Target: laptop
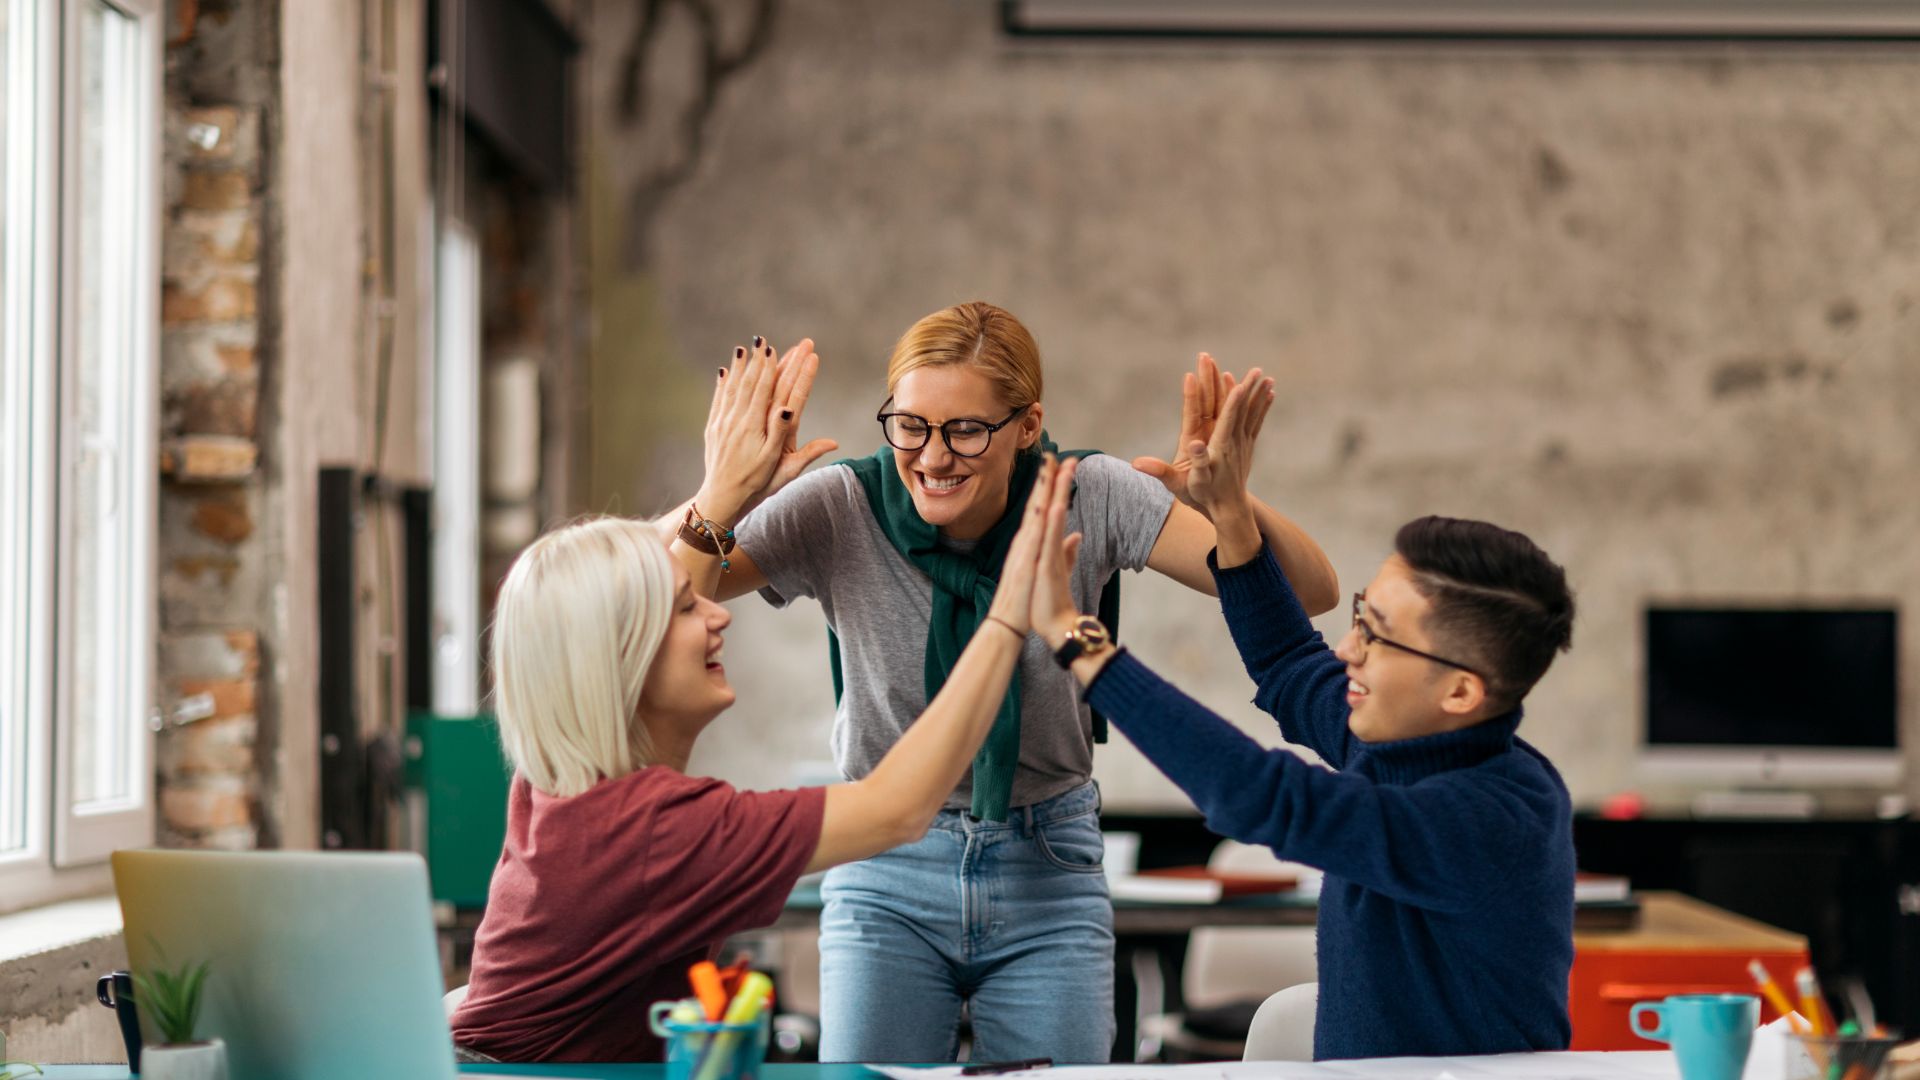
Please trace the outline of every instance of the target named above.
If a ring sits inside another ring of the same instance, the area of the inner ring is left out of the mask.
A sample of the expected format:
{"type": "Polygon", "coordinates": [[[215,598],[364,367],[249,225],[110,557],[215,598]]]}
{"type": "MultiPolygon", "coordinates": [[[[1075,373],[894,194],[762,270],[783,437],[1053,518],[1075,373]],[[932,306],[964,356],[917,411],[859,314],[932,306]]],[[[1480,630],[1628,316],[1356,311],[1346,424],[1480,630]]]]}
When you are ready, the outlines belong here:
{"type": "Polygon", "coordinates": [[[166,965],[209,963],[197,1033],[225,1039],[232,1077],[313,1080],[346,1076],[382,1076],[452,1080],[457,1073],[451,1036],[442,1005],[443,986],[425,862],[410,853],[219,852],[138,850],[113,853],[112,868],[124,919],[126,948],[134,971],[166,965]]]}

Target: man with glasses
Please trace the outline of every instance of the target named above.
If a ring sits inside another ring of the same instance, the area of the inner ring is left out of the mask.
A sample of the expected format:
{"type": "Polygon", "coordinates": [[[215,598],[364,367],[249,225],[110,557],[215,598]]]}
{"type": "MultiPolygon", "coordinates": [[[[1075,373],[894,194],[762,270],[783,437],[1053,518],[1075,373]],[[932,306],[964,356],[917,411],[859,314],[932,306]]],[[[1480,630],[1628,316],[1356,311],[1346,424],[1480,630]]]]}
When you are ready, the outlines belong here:
{"type": "MultiPolygon", "coordinates": [[[[1525,536],[1482,522],[1426,516],[1399,529],[1392,554],[1353,605],[1353,624],[1333,648],[1317,633],[1249,516],[1246,487],[1254,440],[1271,401],[1273,382],[1255,371],[1228,396],[1209,443],[1194,442],[1188,490],[1218,530],[1214,573],[1233,638],[1258,689],[1255,701],[1278,720],[1287,741],[1316,750],[1332,771],[1308,765],[1285,750],[1267,750],[1117,649],[1063,650],[1088,699],[1195,801],[1214,831],[1326,870],[1318,921],[1319,990],[1314,1054],[1318,1059],[1553,1050],[1567,1047],[1574,865],[1568,792],[1548,759],[1516,736],[1523,698],[1569,641],[1574,608],[1563,570],[1525,536]]],[[[1035,588],[1033,626],[1051,641],[1086,621],[1063,596],[1064,555],[1035,588]]]]}

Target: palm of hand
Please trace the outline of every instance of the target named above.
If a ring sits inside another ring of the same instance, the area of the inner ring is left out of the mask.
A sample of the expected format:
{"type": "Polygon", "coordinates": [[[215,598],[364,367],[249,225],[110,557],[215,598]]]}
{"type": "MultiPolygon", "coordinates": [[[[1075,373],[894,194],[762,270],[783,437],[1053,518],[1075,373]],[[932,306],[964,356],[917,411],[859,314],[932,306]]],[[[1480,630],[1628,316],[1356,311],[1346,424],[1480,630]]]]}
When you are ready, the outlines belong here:
{"type": "Polygon", "coordinates": [[[1176,452],[1169,464],[1169,470],[1161,479],[1177,499],[1196,509],[1202,508],[1196,488],[1194,473],[1195,462],[1190,448],[1196,442],[1206,445],[1212,444],[1213,426],[1210,422],[1193,428],[1183,429],[1176,452]]]}

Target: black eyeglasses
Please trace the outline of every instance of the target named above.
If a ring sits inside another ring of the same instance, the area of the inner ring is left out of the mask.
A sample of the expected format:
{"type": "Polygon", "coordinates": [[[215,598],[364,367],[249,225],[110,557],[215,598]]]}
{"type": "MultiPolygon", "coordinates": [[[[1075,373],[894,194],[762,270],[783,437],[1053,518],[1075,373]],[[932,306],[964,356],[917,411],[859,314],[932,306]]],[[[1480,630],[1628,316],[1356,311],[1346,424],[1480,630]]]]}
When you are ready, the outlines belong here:
{"type": "Polygon", "coordinates": [[[1392,647],[1425,659],[1479,676],[1484,680],[1484,676],[1471,667],[1403,644],[1378,635],[1364,619],[1367,609],[1364,593],[1357,593],[1353,595],[1352,612],[1352,626],[1361,633],[1364,645],[1370,646],[1376,643],[1392,647]]]}
{"type": "MultiPolygon", "coordinates": [[[[991,424],[975,419],[956,419],[937,425],[946,446],[956,456],[966,458],[976,457],[986,452],[991,442],[992,435],[1022,414],[1030,406],[1024,405],[1015,409],[1000,422],[991,424]]],[[[925,418],[911,413],[885,411],[893,399],[889,397],[876,417],[883,427],[883,435],[890,445],[902,451],[917,451],[927,444],[936,426],[925,418]]]]}

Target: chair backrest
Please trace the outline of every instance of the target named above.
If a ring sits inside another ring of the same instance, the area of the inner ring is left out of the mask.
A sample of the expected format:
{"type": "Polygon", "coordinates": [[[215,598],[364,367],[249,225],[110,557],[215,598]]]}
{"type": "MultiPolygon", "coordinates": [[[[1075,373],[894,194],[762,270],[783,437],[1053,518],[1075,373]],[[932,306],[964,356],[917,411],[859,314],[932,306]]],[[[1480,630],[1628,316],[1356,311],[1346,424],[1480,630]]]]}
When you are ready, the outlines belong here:
{"type": "MultiPolygon", "coordinates": [[[[1182,995],[1188,1007],[1210,1007],[1238,1000],[1261,1000],[1279,988],[1317,980],[1315,929],[1310,927],[1258,927],[1206,928],[1194,930],[1182,975],[1182,995]]],[[[1292,875],[1301,879],[1303,887],[1317,887],[1321,871],[1277,858],[1269,848],[1223,840],[1209,859],[1210,870],[1233,873],[1292,875]]]]}
{"type": "Polygon", "coordinates": [[[1317,1008],[1317,982],[1289,986],[1269,996],[1256,1012],[1250,1026],[1244,1052],[1245,1061],[1313,1061],[1315,1019],[1317,1008]]]}
{"type": "Polygon", "coordinates": [[[449,1021],[453,1015],[464,1001],[468,993],[469,986],[464,984],[447,992],[443,997],[443,1010],[449,1021]]]}

